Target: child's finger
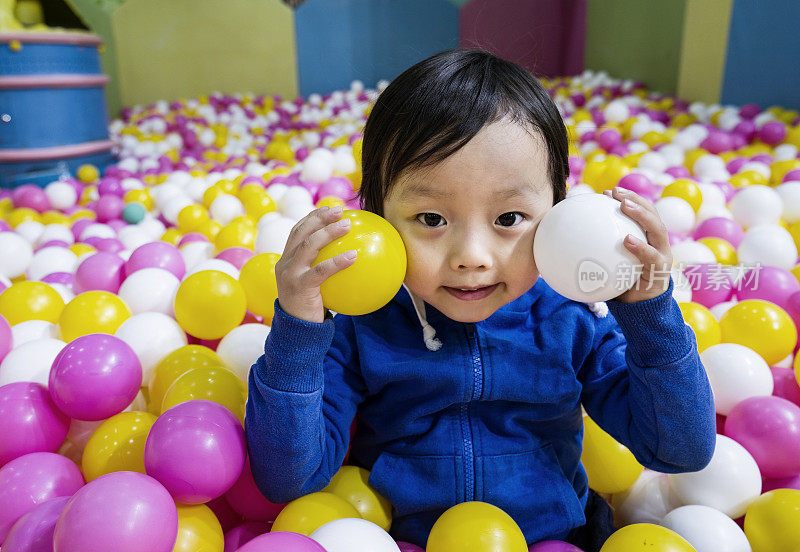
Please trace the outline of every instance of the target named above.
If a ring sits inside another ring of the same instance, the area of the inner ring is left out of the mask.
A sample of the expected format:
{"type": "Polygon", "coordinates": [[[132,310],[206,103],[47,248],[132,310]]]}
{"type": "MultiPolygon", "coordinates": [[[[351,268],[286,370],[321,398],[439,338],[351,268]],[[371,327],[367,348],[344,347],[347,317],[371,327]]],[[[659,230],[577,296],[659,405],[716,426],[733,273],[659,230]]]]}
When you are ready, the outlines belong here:
{"type": "Polygon", "coordinates": [[[336,207],[332,209],[328,207],[322,207],[311,212],[298,222],[291,230],[284,249],[284,254],[291,255],[300,244],[304,240],[312,233],[328,224],[341,218],[343,212],[341,207],[336,207]]]}
{"type": "Polygon", "coordinates": [[[340,271],[352,265],[355,261],[357,257],[357,250],[346,251],[319,263],[307,270],[300,278],[303,287],[307,288],[312,287],[318,288],[331,276],[340,271]]]}
{"type": "Polygon", "coordinates": [[[648,275],[653,271],[668,268],[664,257],[660,251],[651,245],[629,234],[624,241],[625,247],[639,259],[643,266],[643,274],[648,275]]]}
{"type": "Polygon", "coordinates": [[[350,230],[351,226],[351,222],[349,218],[343,218],[327,225],[315,231],[305,238],[298,246],[295,251],[294,260],[299,266],[308,268],[317,256],[321,249],[330,243],[335,239],[346,235],[350,230]]]}
{"type": "Polygon", "coordinates": [[[639,224],[645,232],[649,243],[659,251],[669,251],[669,242],[667,230],[657,213],[648,209],[626,197],[622,202],[621,209],[624,214],[639,224]]]}

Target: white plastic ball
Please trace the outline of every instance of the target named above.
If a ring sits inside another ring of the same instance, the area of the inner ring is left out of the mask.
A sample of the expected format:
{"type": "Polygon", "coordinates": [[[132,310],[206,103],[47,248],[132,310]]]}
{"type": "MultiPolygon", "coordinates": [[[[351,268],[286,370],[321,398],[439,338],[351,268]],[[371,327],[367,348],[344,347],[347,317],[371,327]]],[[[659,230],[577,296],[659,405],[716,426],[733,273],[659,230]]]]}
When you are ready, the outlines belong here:
{"type": "Polygon", "coordinates": [[[399,547],[389,534],[376,524],[365,519],[351,518],[342,518],[326,523],[310,534],[310,538],[317,542],[328,552],[352,552],[356,549],[360,552],[400,552],[399,547]]]}
{"type": "Polygon", "coordinates": [[[277,204],[289,188],[289,186],[285,184],[281,183],[270,184],[266,189],[266,192],[271,199],[277,204]]]}
{"type": "Polygon", "coordinates": [[[187,338],[185,333],[174,319],[164,314],[156,312],[144,312],[133,316],[124,321],[115,332],[115,336],[126,342],[134,351],[141,362],[143,375],[142,385],[147,385],[154,368],[164,357],[173,351],[187,344],[187,338]]]}
{"type": "Polygon", "coordinates": [[[276,201],[276,206],[282,213],[289,206],[296,203],[309,204],[313,203],[313,198],[310,192],[302,186],[290,186],[285,192],[280,199],[281,200],[276,201]]]}
{"type": "Polygon", "coordinates": [[[692,301],[692,285],[690,280],[676,266],[671,269],[671,274],[673,281],[673,289],[672,296],[677,303],[687,303],[692,301]]]}
{"type": "Polygon", "coordinates": [[[151,267],[138,270],[128,276],[121,285],[118,294],[130,309],[133,315],[145,312],[158,312],[170,316],[174,316],[174,300],[180,281],[175,275],[165,269],[151,267]]]}
{"type": "Polygon", "coordinates": [[[701,206],[712,206],[710,205],[726,207],[726,199],[724,194],[720,188],[716,185],[704,182],[697,183],[702,195],[702,202],[701,206]]]}
{"type": "Polygon", "coordinates": [[[700,354],[701,361],[706,370],[711,386],[714,397],[716,413],[727,416],[736,404],[747,398],[772,395],[774,384],[770,368],[760,355],[751,349],[742,345],[734,343],[719,343],[708,348],[700,354]]]}
{"type": "Polygon", "coordinates": [[[611,123],[624,123],[630,116],[630,110],[627,104],[623,101],[619,99],[615,99],[608,103],[603,110],[603,114],[607,121],[611,123]]]}
{"type": "Polygon", "coordinates": [[[78,265],[78,257],[69,249],[57,246],[49,246],[39,250],[34,254],[27,271],[27,275],[30,280],[39,280],[45,276],[57,272],[61,272],[74,273],[78,265]]]}
{"type": "Polygon", "coordinates": [[[713,263],[717,262],[713,253],[709,247],[702,243],[691,240],[686,240],[671,246],[674,266],[683,267],[687,265],[713,263]]]}
{"type": "Polygon", "coordinates": [[[591,193],[596,193],[592,187],[587,184],[583,183],[579,183],[571,187],[567,190],[566,196],[569,197],[576,195],[591,193]]]}
{"type": "Polygon", "coordinates": [[[302,180],[309,182],[322,183],[328,180],[333,174],[334,165],[335,161],[333,153],[329,150],[320,148],[312,151],[308,158],[303,162],[301,173],[302,180]]]}
{"type": "Polygon", "coordinates": [[[800,182],[796,181],[787,181],[778,186],[775,190],[783,202],[782,218],[788,223],[793,223],[800,220],[800,182]]]}
{"type": "Polygon", "coordinates": [[[263,324],[253,323],[247,323],[233,329],[220,340],[216,352],[220,359],[247,384],[250,368],[263,353],[265,340],[271,328],[263,324]]]}
{"type": "Polygon", "coordinates": [[[152,241],[147,233],[136,225],[129,225],[121,228],[118,232],[117,238],[127,250],[133,251],[142,245],[143,245],[152,241]]]}
{"type": "Polygon", "coordinates": [[[290,204],[284,208],[283,213],[286,218],[298,221],[305,217],[315,209],[315,206],[311,203],[296,202],[290,204]]]}
{"type": "Polygon", "coordinates": [[[282,254],[290,233],[296,222],[292,219],[283,217],[270,220],[258,227],[254,247],[256,253],[266,253],[268,252],[282,254]]]}
{"type": "Polygon", "coordinates": [[[53,223],[44,226],[43,231],[39,237],[38,244],[43,244],[52,241],[59,241],[72,245],[74,242],[74,236],[70,228],[63,224],[53,223]]]}
{"type": "Polygon", "coordinates": [[[200,241],[196,241],[185,244],[180,248],[180,252],[185,264],[187,271],[190,270],[202,262],[212,258],[214,255],[214,245],[208,242],[200,241]]]}
{"type": "Polygon", "coordinates": [[[201,262],[189,269],[184,276],[184,280],[190,276],[199,272],[209,270],[213,270],[222,272],[237,280],[239,279],[240,272],[234,265],[227,261],[220,259],[212,258],[201,262]]]}
{"type": "Polygon", "coordinates": [[[74,206],[78,201],[77,193],[74,187],[66,182],[60,181],[54,181],[47,185],[44,190],[52,208],[59,210],[64,210],[74,206]]]}
{"type": "Polygon", "coordinates": [[[616,522],[621,525],[640,523],[658,524],[668,512],[680,506],[680,502],[675,496],[670,487],[668,475],[645,469],[630,488],[620,493],[614,494],[611,501],[614,511],[614,517],[616,522]]]}
{"type": "Polygon", "coordinates": [[[764,163],[756,161],[749,161],[740,168],[738,172],[740,173],[746,171],[754,171],[758,173],[766,179],[769,180],[771,176],[771,170],[770,166],[764,163]]]}
{"type": "Polygon", "coordinates": [[[67,344],[62,340],[50,338],[45,338],[30,341],[12,349],[5,357],[0,365],[0,386],[22,381],[39,383],[47,387],[50,369],[56,357],[67,344]]]}
{"type": "Polygon", "coordinates": [[[718,322],[720,321],[723,315],[732,307],[738,303],[738,300],[732,300],[716,304],[709,309],[718,322]]]}
{"type": "Polygon", "coordinates": [[[27,320],[11,326],[12,336],[12,342],[14,347],[18,347],[25,343],[41,339],[56,339],[58,335],[58,330],[56,325],[44,320],[27,320]]]}
{"type": "Polygon", "coordinates": [[[701,505],[688,505],[676,509],[666,515],[660,524],[680,535],[698,552],[752,552],[749,542],[743,531],[732,519],[716,509],[701,505]]]}
{"type": "Polygon", "coordinates": [[[773,151],[773,157],[775,161],[780,161],[793,160],[797,158],[799,152],[797,146],[792,144],[784,143],[784,144],[777,145],[773,151]]]}
{"type": "Polygon", "coordinates": [[[334,171],[340,174],[349,174],[355,172],[358,168],[358,167],[354,158],[351,146],[338,146],[334,152],[334,163],[333,167],[334,171]]]}
{"type": "Polygon", "coordinates": [[[35,245],[40,243],[39,239],[44,231],[44,226],[41,222],[35,221],[26,221],[21,223],[14,228],[15,232],[23,237],[30,243],[35,245]]]}
{"type": "Polygon", "coordinates": [[[733,215],[725,205],[710,205],[703,203],[696,214],[696,224],[698,225],[709,218],[725,218],[733,220],[733,215]]]}
{"type": "Polygon", "coordinates": [[[83,230],[80,235],[80,241],[84,241],[90,237],[105,238],[116,238],[116,232],[108,225],[100,223],[92,223],[83,230]]]}
{"type": "Polygon", "coordinates": [[[783,201],[780,195],[773,188],[763,185],[752,185],[743,188],[730,200],[729,207],[736,221],[745,228],[749,228],[762,224],[771,224],[777,222],[783,211],[783,201]]]}
{"type": "Polygon", "coordinates": [[[678,166],[683,164],[685,159],[685,153],[679,146],[672,144],[666,144],[657,151],[667,162],[670,167],[678,166]]]}
{"type": "Polygon", "coordinates": [[[236,197],[229,194],[221,194],[214,199],[209,208],[209,213],[212,219],[216,221],[223,226],[229,224],[235,218],[245,214],[245,210],[241,201],[236,197]]]}
{"type": "Polygon", "coordinates": [[[169,222],[174,225],[177,223],[177,217],[181,210],[188,206],[193,204],[193,201],[188,197],[190,196],[181,193],[181,194],[172,197],[164,203],[161,208],[161,212],[164,218],[169,222]]]}
{"type": "Polygon", "coordinates": [[[775,224],[755,226],[746,231],[744,237],[737,250],[739,264],[753,266],[758,264],[775,266],[789,270],[794,266],[798,256],[797,248],[792,237],[786,229],[775,224]]]}
{"type": "Polygon", "coordinates": [[[687,234],[694,228],[695,222],[695,213],[691,205],[682,198],[669,196],[659,199],[654,204],[663,222],[669,231],[680,234],[687,234]]]}
{"type": "Polygon", "coordinates": [[[737,518],[744,514],[747,508],[761,493],[762,480],[759,468],[752,456],[744,447],[731,438],[717,434],[715,451],[710,464],[700,471],[669,475],[671,488],[684,505],[697,504],[717,509],[732,518],[737,518]]]}
{"type": "Polygon", "coordinates": [[[63,284],[57,283],[51,283],[50,285],[61,297],[65,305],[71,301],[75,296],[73,292],[63,284]]]}
{"type": "Polygon", "coordinates": [[[712,154],[706,154],[696,159],[691,169],[694,174],[701,177],[705,175],[716,174],[726,171],[726,165],[724,160],[719,156],[712,154]]]}
{"type": "Polygon", "coordinates": [[[14,232],[0,232],[0,249],[3,253],[0,257],[0,273],[7,278],[16,278],[23,275],[28,268],[33,258],[33,248],[28,240],[14,232]]]}
{"type": "Polygon", "coordinates": [[[649,151],[642,155],[639,160],[638,167],[641,168],[651,170],[657,173],[661,173],[669,167],[668,163],[665,157],[658,152],[654,151],[649,151]]]}
{"type": "Polygon", "coordinates": [[[567,198],[554,206],[541,220],[534,239],[534,257],[542,277],[555,291],[568,298],[578,301],[605,301],[618,296],[632,287],[641,272],[641,265],[638,259],[624,247],[623,242],[628,233],[646,242],[645,234],[637,223],[623,214],[618,201],[601,194],[582,194],[567,198]]]}

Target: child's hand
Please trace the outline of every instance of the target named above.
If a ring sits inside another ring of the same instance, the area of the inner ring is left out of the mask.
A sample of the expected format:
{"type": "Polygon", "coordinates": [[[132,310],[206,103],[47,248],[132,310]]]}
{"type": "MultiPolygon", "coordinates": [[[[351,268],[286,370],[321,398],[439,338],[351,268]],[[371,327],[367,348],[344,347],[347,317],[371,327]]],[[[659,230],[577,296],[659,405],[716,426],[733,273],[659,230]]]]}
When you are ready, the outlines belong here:
{"type": "Polygon", "coordinates": [[[613,190],[607,190],[602,193],[622,202],[621,211],[627,216],[639,224],[644,231],[647,238],[647,244],[629,234],[624,241],[625,247],[638,258],[643,265],[642,272],[638,280],[631,289],[620,295],[615,299],[627,303],[638,302],[659,296],[668,289],[670,270],[673,262],[667,230],[656,209],[651,202],[632,191],[616,186],[613,190]]]}
{"type": "Polygon", "coordinates": [[[355,251],[347,251],[332,258],[311,266],[322,248],[334,240],[348,233],[350,229],[350,220],[346,218],[341,220],[343,212],[342,207],[324,207],[311,212],[294,226],[289,236],[282,256],[275,266],[279,304],[286,313],[296,318],[310,322],[322,323],[325,313],[320,292],[320,285],[332,275],[352,265],[356,258],[355,251]],[[352,258],[347,257],[352,253],[352,258]]]}

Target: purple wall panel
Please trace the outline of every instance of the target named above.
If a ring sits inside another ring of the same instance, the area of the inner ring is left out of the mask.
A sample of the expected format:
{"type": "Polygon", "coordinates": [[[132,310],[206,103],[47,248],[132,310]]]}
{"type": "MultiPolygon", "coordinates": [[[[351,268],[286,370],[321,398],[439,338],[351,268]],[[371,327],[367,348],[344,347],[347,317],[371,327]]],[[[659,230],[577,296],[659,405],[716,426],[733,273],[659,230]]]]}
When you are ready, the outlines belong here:
{"type": "Polygon", "coordinates": [[[586,29],[586,0],[472,0],[460,8],[460,46],[481,48],[526,67],[536,75],[548,77],[579,74],[584,68],[584,52],[586,29]]]}

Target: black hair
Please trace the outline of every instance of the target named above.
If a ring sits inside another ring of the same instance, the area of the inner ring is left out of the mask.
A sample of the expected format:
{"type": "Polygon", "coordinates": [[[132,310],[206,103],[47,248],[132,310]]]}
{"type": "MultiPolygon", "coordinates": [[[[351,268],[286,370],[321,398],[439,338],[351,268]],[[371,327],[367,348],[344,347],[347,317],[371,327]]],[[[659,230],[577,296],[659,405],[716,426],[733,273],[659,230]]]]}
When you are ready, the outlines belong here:
{"type": "Polygon", "coordinates": [[[397,177],[406,169],[430,166],[442,161],[465,145],[486,125],[508,116],[514,121],[528,125],[541,134],[548,149],[550,183],[553,190],[554,204],[565,198],[566,180],[569,174],[567,133],[561,116],[551,97],[538,79],[522,67],[481,50],[458,49],[441,52],[409,68],[395,79],[379,96],[369,116],[364,130],[362,164],[362,182],[358,195],[363,209],[383,216],[383,203],[397,177]]]}

